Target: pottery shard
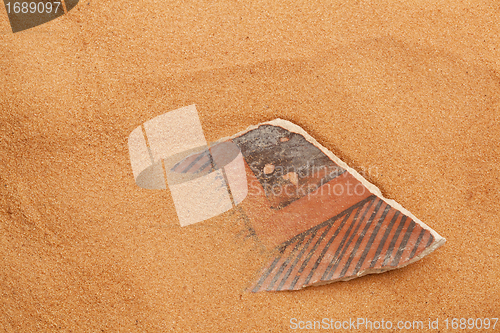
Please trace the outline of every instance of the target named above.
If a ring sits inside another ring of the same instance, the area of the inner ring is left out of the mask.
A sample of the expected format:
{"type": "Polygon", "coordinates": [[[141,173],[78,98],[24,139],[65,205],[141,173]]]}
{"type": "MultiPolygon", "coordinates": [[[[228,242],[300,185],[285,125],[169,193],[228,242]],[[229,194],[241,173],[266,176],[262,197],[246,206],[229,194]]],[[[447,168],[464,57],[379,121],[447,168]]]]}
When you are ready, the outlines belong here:
{"type": "Polygon", "coordinates": [[[247,180],[252,189],[247,197],[240,205],[247,217],[252,234],[268,249],[270,257],[249,289],[254,292],[263,291],[296,290],[309,286],[348,280],[371,273],[379,273],[408,265],[422,258],[444,244],[445,239],[396,202],[383,197],[379,189],[369,182],[329,151],[318,143],[301,128],[287,121],[279,119],[255,126],[231,139],[239,148],[246,162],[247,180]]]}

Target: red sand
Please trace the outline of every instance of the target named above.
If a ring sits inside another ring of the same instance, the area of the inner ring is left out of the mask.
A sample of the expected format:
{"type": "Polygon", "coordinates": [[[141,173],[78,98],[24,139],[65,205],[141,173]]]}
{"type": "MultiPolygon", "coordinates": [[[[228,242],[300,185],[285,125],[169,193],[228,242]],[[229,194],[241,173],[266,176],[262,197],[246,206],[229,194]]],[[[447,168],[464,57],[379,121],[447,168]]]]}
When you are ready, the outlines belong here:
{"type": "Polygon", "coordinates": [[[403,2],[372,5],[361,2],[257,2],[250,4],[239,2],[116,2],[82,1],[65,16],[35,28],[12,35],[5,11],[0,24],[0,64],[4,79],[0,80],[0,259],[0,330],[8,332],[144,332],[274,332],[290,330],[290,318],[305,320],[364,318],[371,320],[423,320],[439,318],[441,332],[445,330],[444,319],[500,317],[500,230],[498,208],[500,197],[500,86],[499,7],[495,1],[421,3],[403,2]],[[180,228],[168,191],[146,191],[135,185],[128,159],[127,136],[136,126],[162,113],[195,103],[208,141],[232,135],[249,126],[279,117],[293,121],[381,189],[386,198],[393,198],[448,240],[446,244],[431,255],[403,269],[295,292],[251,294],[244,291],[265,259],[256,244],[235,237],[240,228],[231,212],[190,227],[180,228]]]}

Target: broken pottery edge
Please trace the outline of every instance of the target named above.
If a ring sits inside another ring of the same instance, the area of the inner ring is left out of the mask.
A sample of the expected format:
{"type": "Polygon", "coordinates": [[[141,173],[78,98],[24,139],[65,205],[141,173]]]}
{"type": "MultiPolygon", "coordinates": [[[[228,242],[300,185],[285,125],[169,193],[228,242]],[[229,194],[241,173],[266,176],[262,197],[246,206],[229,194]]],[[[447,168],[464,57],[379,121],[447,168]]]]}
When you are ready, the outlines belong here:
{"type": "Polygon", "coordinates": [[[445,243],[446,239],[440,235],[434,230],[419,219],[395,200],[384,197],[378,187],[368,181],[360,174],[356,170],[352,168],[326,148],[299,126],[289,121],[278,118],[273,120],[250,126],[246,129],[229,137],[223,138],[217,141],[226,141],[240,136],[263,125],[269,125],[278,126],[290,131],[301,135],[309,142],[320,149],[326,155],[336,163],[350,173],[368,189],[372,193],[379,197],[391,206],[399,210],[406,215],[410,217],[423,228],[429,231],[434,237],[434,242],[421,253],[413,258],[403,265],[394,268],[374,269],[366,269],[359,272],[356,276],[352,277],[328,281],[322,281],[315,284],[304,285],[303,287],[327,284],[338,281],[347,281],[360,276],[377,273],[381,273],[406,266],[421,259],[434,251],[445,243]]]}

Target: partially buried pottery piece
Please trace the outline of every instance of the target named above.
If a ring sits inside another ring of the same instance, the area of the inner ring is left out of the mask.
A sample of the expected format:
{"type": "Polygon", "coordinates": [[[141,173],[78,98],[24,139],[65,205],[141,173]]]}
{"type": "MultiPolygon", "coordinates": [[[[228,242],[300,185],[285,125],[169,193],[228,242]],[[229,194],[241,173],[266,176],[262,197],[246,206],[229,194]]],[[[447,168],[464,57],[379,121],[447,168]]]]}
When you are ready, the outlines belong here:
{"type": "Polygon", "coordinates": [[[301,128],[287,121],[279,119],[258,125],[211,145],[207,146],[194,105],[152,119],[134,130],[129,137],[129,150],[136,183],[143,188],[162,189],[169,187],[181,226],[197,223],[235,208],[243,218],[248,232],[269,254],[269,258],[249,288],[251,292],[268,291],[297,290],[309,286],[349,280],[366,274],[383,272],[405,266],[422,258],[444,244],[444,239],[396,202],[382,197],[380,190],[318,143],[301,128]],[[190,124],[184,128],[171,126],[176,130],[165,130],[167,124],[190,124]]]}
{"type": "Polygon", "coordinates": [[[254,233],[265,246],[275,251],[250,289],[254,292],[265,291],[296,290],[308,286],[348,280],[371,273],[378,273],[405,266],[420,259],[444,244],[445,240],[395,201],[384,198],[379,190],[316,141],[299,127],[287,121],[278,119],[258,126],[237,135],[231,139],[240,149],[245,161],[246,175],[249,188],[247,197],[240,205],[247,216],[254,233]]]}

